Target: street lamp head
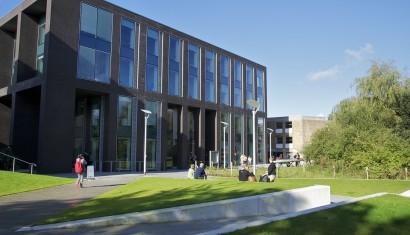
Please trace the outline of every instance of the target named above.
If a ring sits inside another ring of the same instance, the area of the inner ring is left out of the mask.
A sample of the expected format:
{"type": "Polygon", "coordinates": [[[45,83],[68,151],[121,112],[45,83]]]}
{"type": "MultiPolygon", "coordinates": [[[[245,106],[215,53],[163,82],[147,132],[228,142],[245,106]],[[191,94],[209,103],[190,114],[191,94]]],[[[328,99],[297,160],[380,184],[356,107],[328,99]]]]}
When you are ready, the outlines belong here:
{"type": "Polygon", "coordinates": [[[229,125],[228,123],[221,121],[221,122],[225,127],[229,125]]]}
{"type": "Polygon", "coordinates": [[[148,110],[142,109],[140,110],[147,114],[151,114],[152,112],[148,110]]]}
{"type": "Polygon", "coordinates": [[[252,106],[251,107],[257,111],[259,109],[259,105],[258,101],[250,99],[251,100],[248,100],[246,101],[248,105],[252,106]]]}
{"type": "Polygon", "coordinates": [[[266,129],[271,133],[273,132],[273,129],[269,128],[266,129]]]}

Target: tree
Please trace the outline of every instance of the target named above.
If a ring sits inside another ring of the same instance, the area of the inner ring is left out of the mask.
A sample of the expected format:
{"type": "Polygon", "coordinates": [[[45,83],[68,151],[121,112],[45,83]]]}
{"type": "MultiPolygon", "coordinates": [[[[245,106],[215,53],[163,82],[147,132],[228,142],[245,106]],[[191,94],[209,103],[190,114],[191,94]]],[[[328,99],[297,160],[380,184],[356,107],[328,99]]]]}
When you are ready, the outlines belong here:
{"type": "Polygon", "coordinates": [[[304,154],[319,164],[328,165],[340,161],[344,163],[361,169],[367,166],[371,167],[373,176],[380,178],[394,178],[398,176],[398,170],[410,166],[410,80],[402,78],[401,73],[390,63],[374,62],[368,72],[367,76],[355,80],[356,96],[342,101],[335,107],[330,115],[327,127],[318,131],[312,136],[311,143],[305,147],[304,154]]]}

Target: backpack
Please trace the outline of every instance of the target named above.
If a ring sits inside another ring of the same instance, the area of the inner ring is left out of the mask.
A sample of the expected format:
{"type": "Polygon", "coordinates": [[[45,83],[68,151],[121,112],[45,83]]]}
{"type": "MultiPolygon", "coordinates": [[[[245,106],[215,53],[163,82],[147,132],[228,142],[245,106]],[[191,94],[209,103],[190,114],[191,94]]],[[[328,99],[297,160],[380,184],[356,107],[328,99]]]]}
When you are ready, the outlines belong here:
{"type": "Polygon", "coordinates": [[[81,161],[76,161],[75,166],[75,173],[79,174],[82,173],[83,169],[83,165],[82,165],[81,161]]]}

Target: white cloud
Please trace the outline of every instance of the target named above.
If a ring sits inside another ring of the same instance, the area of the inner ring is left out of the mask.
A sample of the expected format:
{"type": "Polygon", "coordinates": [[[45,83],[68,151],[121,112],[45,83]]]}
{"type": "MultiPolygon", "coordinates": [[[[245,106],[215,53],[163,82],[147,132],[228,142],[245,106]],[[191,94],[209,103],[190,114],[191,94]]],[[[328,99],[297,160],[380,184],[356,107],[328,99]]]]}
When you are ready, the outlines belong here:
{"type": "Polygon", "coordinates": [[[341,73],[340,66],[336,65],[326,70],[318,71],[309,73],[308,76],[308,77],[310,81],[327,80],[336,80],[339,74],[341,73]]]}
{"type": "Polygon", "coordinates": [[[339,76],[343,74],[346,71],[356,66],[362,62],[368,61],[374,53],[374,50],[372,44],[368,43],[363,46],[359,50],[345,49],[344,53],[346,57],[346,62],[343,64],[336,65],[326,70],[321,70],[314,72],[308,73],[308,80],[312,81],[327,80],[331,80],[333,81],[338,80],[339,76]]]}
{"type": "Polygon", "coordinates": [[[374,52],[373,46],[371,44],[367,43],[365,46],[356,51],[351,49],[347,49],[346,48],[345,53],[349,62],[360,61],[358,62],[364,61],[369,59],[369,58],[374,52]]]}

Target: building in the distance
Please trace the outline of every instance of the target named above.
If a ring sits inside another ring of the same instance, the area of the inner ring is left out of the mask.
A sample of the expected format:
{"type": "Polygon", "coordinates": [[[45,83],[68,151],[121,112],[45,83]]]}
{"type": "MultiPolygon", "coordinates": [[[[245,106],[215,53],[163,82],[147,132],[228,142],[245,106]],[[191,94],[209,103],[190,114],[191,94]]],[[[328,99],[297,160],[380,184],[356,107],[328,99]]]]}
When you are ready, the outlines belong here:
{"type": "Polygon", "coordinates": [[[284,159],[290,154],[292,157],[296,154],[299,153],[302,158],[304,154],[301,152],[306,144],[309,143],[311,137],[313,133],[317,130],[326,126],[327,121],[325,117],[303,116],[298,116],[294,116],[278,117],[271,117],[266,119],[267,127],[273,131],[268,131],[266,135],[267,139],[267,156],[269,156],[270,146],[271,148],[271,155],[279,159],[281,154],[284,159]]]}
{"type": "Polygon", "coordinates": [[[24,160],[38,164],[37,171],[44,173],[71,172],[76,155],[85,151],[92,153],[90,158],[97,171],[142,171],[144,143],[147,147],[147,167],[149,171],[160,171],[168,169],[187,169],[190,152],[198,155],[198,160],[208,162],[210,151],[219,151],[221,160],[236,162],[241,154],[252,155],[253,134],[257,135],[257,163],[265,162],[266,76],[266,67],[184,33],[102,0],[27,0],[0,19],[0,144],[12,145],[14,153],[24,160]],[[256,133],[253,133],[252,111],[245,101],[250,99],[259,101],[260,107],[256,115],[256,133]],[[152,112],[147,119],[147,139],[144,138],[145,114],[142,109],[152,112]]]}

